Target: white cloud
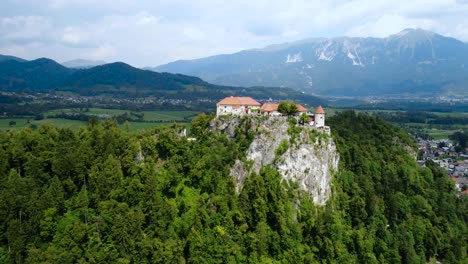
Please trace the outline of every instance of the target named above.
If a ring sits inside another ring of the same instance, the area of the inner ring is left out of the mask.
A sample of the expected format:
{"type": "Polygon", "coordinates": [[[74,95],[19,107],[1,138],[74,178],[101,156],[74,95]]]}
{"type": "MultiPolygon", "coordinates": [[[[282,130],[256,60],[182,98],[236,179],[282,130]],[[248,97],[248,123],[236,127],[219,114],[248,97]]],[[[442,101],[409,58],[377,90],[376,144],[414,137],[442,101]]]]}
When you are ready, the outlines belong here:
{"type": "Polygon", "coordinates": [[[157,22],[161,19],[157,17],[146,13],[147,12],[143,12],[137,15],[138,17],[136,21],[136,24],[141,25],[149,25],[157,23],[157,22]]]}
{"type": "Polygon", "coordinates": [[[152,66],[179,59],[189,59],[259,47],[311,37],[331,37],[345,35],[383,37],[409,27],[420,27],[463,40],[468,42],[468,0],[414,0],[410,1],[396,0],[332,0],[328,1],[316,0],[261,0],[255,1],[247,0],[227,1],[193,0],[189,2],[180,0],[142,0],[138,1],[126,0],[47,0],[41,6],[34,0],[11,1],[0,2],[0,52],[23,56],[28,58],[45,56],[62,61],[82,57],[112,61],[125,61],[137,66],[152,66]]]}
{"type": "Polygon", "coordinates": [[[47,6],[52,9],[63,10],[61,9],[72,8],[70,9],[77,8],[111,8],[120,9],[126,8],[131,5],[135,1],[127,0],[45,0],[47,6]]]}
{"type": "Polygon", "coordinates": [[[85,38],[84,36],[86,33],[82,31],[82,30],[76,27],[67,27],[66,29],[65,27],[62,37],[62,41],[67,44],[77,45],[78,44],[79,44],[86,39],[85,38]]]}
{"type": "Polygon", "coordinates": [[[105,59],[107,60],[114,55],[116,51],[115,48],[109,45],[102,45],[90,50],[91,51],[85,53],[84,55],[88,58],[95,60],[100,60],[105,59]]]}
{"type": "Polygon", "coordinates": [[[38,16],[16,16],[12,17],[0,17],[0,33],[4,41],[22,41],[26,40],[31,41],[37,41],[46,39],[51,29],[51,25],[48,19],[44,17],[38,16]]]}
{"type": "Polygon", "coordinates": [[[365,37],[369,36],[376,37],[385,37],[398,32],[405,28],[421,28],[428,29],[433,28],[434,24],[433,21],[425,19],[408,19],[402,16],[398,15],[385,15],[373,21],[367,22],[361,25],[356,26],[350,29],[345,34],[351,36],[365,37]]]}

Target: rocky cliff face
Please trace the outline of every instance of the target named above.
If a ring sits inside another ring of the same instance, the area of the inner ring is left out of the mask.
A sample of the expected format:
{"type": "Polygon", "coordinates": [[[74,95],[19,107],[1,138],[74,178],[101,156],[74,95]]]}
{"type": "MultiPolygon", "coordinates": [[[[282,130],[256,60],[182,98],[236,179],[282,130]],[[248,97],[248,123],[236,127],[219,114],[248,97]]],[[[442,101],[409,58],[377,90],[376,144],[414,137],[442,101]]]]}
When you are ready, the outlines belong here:
{"type": "MultiPolygon", "coordinates": [[[[334,141],[326,134],[305,126],[291,124],[286,117],[250,117],[250,129],[255,136],[246,153],[246,161],[237,160],[231,170],[231,175],[237,180],[237,191],[241,190],[245,178],[252,173],[258,173],[262,167],[270,165],[276,168],[281,174],[284,180],[296,182],[300,188],[310,193],[316,203],[322,205],[327,201],[331,193],[330,184],[333,172],[337,171],[339,158],[334,141]]],[[[235,137],[236,130],[243,121],[238,117],[221,117],[213,120],[211,124],[212,129],[221,133],[225,133],[231,138],[235,137]]]]}

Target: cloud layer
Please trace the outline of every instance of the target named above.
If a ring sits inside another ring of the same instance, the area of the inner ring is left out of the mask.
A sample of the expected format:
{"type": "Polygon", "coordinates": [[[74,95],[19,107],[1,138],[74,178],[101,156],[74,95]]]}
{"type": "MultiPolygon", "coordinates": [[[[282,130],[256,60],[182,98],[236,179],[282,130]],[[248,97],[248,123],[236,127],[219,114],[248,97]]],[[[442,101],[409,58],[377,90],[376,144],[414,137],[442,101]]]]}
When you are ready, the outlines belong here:
{"type": "Polygon", "coordinates": [[[47,57],[60,61],[64,61],[77,58],[111,61],[124,61],[136,66],[153,66],[179,59],[189,59],[259,47],[313,37],[358,36],[369,36],[384,37],[410,27],[419,27],[468,42],[468,0],[415,0],[411,1],[389,0],[365,0],[295,1],[265,0],[249,1],[245,0],[227,1],[194,0],[190,1],[172,0],[153,1],[149,0],[134,1],[130,0],[5,0],[0,3],[0,54],[14,55],[28,59],[47,57]]]}

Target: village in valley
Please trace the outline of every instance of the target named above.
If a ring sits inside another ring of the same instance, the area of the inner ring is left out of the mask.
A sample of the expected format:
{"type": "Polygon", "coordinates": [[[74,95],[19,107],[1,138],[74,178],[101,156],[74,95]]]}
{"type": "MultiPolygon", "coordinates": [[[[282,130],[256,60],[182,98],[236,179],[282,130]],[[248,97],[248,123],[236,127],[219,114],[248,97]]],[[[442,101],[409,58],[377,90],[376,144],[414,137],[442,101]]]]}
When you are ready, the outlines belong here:
{"type": "Polygon", "coordinates": [[[457,189],[464,194],[468,194],[468,156],[466,153],[468,152],[468,148],[460,150],[456,148],[455,144],[450,140],[430,140],[418,139],[418,146],[419,150],[422,154],[418,162],[421,166],[425,166],[425,162],[429,160],[437,164],[442,168],[446,170],[448,175],[455,184],[457,189]]]}
{"type": "Polygon", "coordinates": [[[323,132],[330,134],[330,127],[325,126],[325,116],[326,114],[323,108],[319,105],[314,112],[309,112],[305,107],[300,104],[296,104],[292,102],[285,102],[277,103],[269,101],[262,104],[250,97],[237,97],[231,96],[223,99],[216,104],[216,116],[231,115],[241,116],[250,115],[259,115],[275,117],[284,115],[283,111],[281,111],[282,104],[294,104],[294,111],[291,112],[297,117],[301,116],[306,120],[305,125],[323,132]]]}

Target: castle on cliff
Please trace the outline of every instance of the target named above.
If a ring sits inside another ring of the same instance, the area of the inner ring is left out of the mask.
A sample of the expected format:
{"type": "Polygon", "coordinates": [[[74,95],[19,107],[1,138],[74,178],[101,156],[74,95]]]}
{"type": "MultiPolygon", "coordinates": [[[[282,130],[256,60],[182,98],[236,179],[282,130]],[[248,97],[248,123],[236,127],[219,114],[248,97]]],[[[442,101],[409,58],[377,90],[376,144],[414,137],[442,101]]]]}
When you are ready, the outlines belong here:
{"type": "MultiPolygon", "coordinates": [[[[237,97],[231,96],[223,99],[216,104],[216,116],[229,115],[235,115],[239,116],[248,115],[255,115],[278,116],[282,115],[278,110],[279,103],[275,103],[267,102],[262,105],[257,101],[250,97],[237,97]]],[[[313,113],[308,111],[305,107],[297,103],[296,106],[298,111],[296,115],[301,115],[305,113],[309,116],[309,120],[308,125],[317,128],[322,128],[329,132],[329,127],[325,127],[325,118],[326,114],[323,108],[319,105],[313,113]]]]}

